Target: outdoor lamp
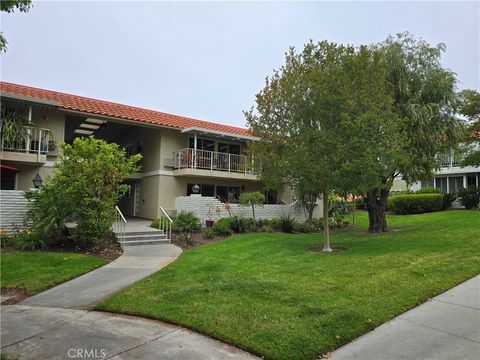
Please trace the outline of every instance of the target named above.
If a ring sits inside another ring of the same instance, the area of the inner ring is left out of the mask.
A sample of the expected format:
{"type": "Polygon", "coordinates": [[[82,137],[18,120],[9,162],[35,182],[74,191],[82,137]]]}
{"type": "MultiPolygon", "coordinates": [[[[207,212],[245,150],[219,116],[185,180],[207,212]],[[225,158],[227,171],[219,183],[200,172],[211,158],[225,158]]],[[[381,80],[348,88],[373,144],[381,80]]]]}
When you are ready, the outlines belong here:
{"type": "Polygon", "coordinates": [[[39,188],[43,182],[43,180],[40,176],[38,172],[35,177],[34,177],[32,181],[35,188],[39,188]]]}
{"type": "Polygon", "coordinates": [[[200,186],[197,184],[196,184],[192,186],[192,191],[194,194],[198,194],[200,191],[200,186]]]}

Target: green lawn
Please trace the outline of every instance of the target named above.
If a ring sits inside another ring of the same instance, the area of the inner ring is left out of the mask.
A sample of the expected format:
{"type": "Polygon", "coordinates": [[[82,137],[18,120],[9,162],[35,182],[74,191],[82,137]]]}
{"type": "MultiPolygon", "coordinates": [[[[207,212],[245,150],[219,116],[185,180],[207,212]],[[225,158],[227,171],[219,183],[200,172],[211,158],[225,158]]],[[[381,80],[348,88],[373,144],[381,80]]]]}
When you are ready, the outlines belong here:
{"type": "Polygon", "coordinates": [[[1,288],[21,288],[25,290],[28,296],[32,295],[58,284],[74,278],[95,268],[104,265],[107,261],[94,257],[81,254],[47,252],[12,252],[1,254],[1,288]]]}
{"type": "Polygon", "coordinates": [[[365,213],[358,214],[359,229],[332,232],[332,245],[344,247],[349,250],[331,254],[306,252],[306,248],[321,244],[322,234],[251,234],[233,237],[225,241],[185,251],[176,262],[147,278],[133,285],[97,306],[98,309],[144,316],[179,324],[209,335],[270,359],[311,359],[330,351],[427,299],[475,275],[480,273],[480,211],[448,211],[428,214],[405,216],[389,216],[389,226],[399,230],[390,233],[370,235],[365,233],[367,218],[365,213]]]}

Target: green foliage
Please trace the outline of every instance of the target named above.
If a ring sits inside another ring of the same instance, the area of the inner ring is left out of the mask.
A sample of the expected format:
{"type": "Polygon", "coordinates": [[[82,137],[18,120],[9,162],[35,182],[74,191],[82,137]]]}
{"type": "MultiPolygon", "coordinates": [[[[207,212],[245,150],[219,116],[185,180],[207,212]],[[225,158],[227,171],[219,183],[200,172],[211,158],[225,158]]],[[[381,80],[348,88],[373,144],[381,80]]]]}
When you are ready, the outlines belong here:
{"type": "Polygon", "coordinates": [[[35,237],[42,238],[53,235],[57,232],[64,232],[66,219],[77,222],[75,237],[79,240],[87,242],[94,242],[109,235],[115,215],[114,206],[118,200],[128,189],[127,185],[122,184],[126,177],[138,170],[138,162],[142,156],[138,154],[127,158],[125,151],[116,144],[111,144],[91,136],[87,138],[76,138],[72,145],[68,144],[63,145],[63,159],[55,165],[56,173],[44,183],[39,190],[28,192],[26,196],[31,200],[27,218],[33,221],[32,229],[35,237]]]}
{"type": "Polygon", "coordinates": [[[265,233],[271,233],[273,232],[273,228],[272,226],[267,224],[263,224],[263,225],[259,227],[259,231],[265,233]]]}
{"type": "Polygon", "coordinates": [[[337,220],[338,221],[343,221],[348,214],[350,210],[350,204],[342,199],[340,199],[332,195],[329,201],[330,206],[329,209],[329,216],[337,220]]]}
{"type": "Polygon", "coordinates": [[[414,193],[419,194],[441,194],[443,193],[441,189],[437,188],[423,188],[418,190],[414,193]]]}
{"type": "Polygon", "coordinates": [[[17,238],[17,243],[20,249],[26,251],[34,251],[32,250],[42,249],[46,247],[46,243],[40,238],[36,236],[31,233],[24,233],[19,235],[17,238]]]}
{"type": "Polygon", "coordinates": [[[389,198],[389,208],[397,214],[417,214],[422,213],[439,211],[443,209],[443,194],[410,194],[408,195],[401,195],[393,196],[389,198]]]}
{"type": "Polygon", "coordinates": [[[363,198],[356,198],[355,201],[355,205],[356,209],[360,210],[364,210],[366,208],[365,203],[363,198]]]}
{"type": "Polygon", "coordinates": [[[173,225],[176,231],[182,232],[186,232],[190,233],[196,231],[200,231],[201,227],[200,219],[192,212],[181,212],[173,221],[173,225]]]}
{"type": "Polygon", "coordinates": [[[464,188],[460,189],[457,193],[459,199],[462,205],[467,209],[472,209],[478,207],[480,203],[480,187],[472,186],[467,187],[469,188],[464,188]]]}
{"type": "Polygon", "coordinates": [[[180,232],[178,235],[179,240],[189,246],[193,245],[194,243],[192,235],[192,234],[193,233],[184,231],[185,232],[180,232]]]}
{"type": "Polygon", "coordinates": [[[256,191],[257,192],[244,192],[240,194],[239,201],[240,204],[246,206],[251,206],[252,208],[252,213],[254,222],[255,220],[255,206],[263,206],[264,199],[264,195],[260,192],[256,191]]]}
{"type": "Polygon", "coordinates": [[[215,234],[215,232],[213,228],[207,228],[203,230],[202,235],[203,239],[207,239],[206,240],[214,238],[215,234]]]}
{"type": "Polygon", "coordinates": [[[0,228],[0,248],[10,247],[15,246],[15,238],[4,229],[2,228],[0,228]]]}
{"type": "Polygon", "coordinates": [[[465,156],[461,164],[463,166],[480,166],[480,93],[474,90],[464,90],[459,94],[460,102],[460,107],[459,112],[463,115],[467,117],[469,121],[469,125],[466,131],[466,135],[465,139],[466,145],[464,149],[465,156]]]}
{"type": "Polygon", "coordinates": [[[447,209],[451,207],[452,203],[458,198],[458,196],[456,192],[450,192],[452,193],[447,193],[443,195],[443,209],[447,209]]]}
{"type": "Polygon", "coordinates": [[[283,232],[288,233],[292,233],[295,229],[297,223],[295,219],[289,215],[288,214],[286,215],[282,215],[280,218],[280,222],[279,227],[283,232]]]}
{"type": "Polygon", "coordinates": [[[230,217],[226,217],[220,219],[215,222],[211,229],[216,235],[221,236],[230,236],[233,232],[231,229],[231,219],[230,217]]]}
{"type": "Polygon", "coordinates": [[[272,226],[273,229],[280,230],[281,228],[281,218],[277,217],[272,217],[269,222],[270,226],[272,226]]]}
{"type": "MultiPolygon", "coordinates": [[[[0,3],[0,10],[7,13],[11,13],[18,9],[21,12],[28,12],[32,5],[32,0],[2,0],[0,3]]],[[[0,52],[6,51],[7,45],[7,41],[3,34],[4,33],[0,33],[0,52]]]]}

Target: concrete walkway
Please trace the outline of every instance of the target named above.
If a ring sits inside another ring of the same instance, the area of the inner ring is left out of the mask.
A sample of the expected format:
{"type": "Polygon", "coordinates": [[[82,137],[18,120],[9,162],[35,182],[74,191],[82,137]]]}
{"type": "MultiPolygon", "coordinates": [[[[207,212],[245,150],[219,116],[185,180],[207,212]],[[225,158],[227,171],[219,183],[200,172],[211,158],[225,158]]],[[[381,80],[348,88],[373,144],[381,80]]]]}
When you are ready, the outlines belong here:
{"type": "Polygon", "coordinates": [[[20,303],[21,305],[37,306],[72,309],[90,309],[107,297],[127,286],[149,275],[167,265],[176,259],[181,254],[181,249],[175,245],[167,244],[160,245],[144,245],[125,248],[123,255],[114,261],[100,268],[27,299],[20,303]]]}
{"type": "Polygon", "coordinates": [[[1,308],[2,353],[17,359],[105,359],[128,360],[133,359],[190,360],[220,360],[227,359],[252,360],[257,358],[231,346],[179,327],[152,320],[92,311],[10,305],[1,308]]]}
{"type": "Polygon", "coordinates": [[[419,306],[401,315],[333,352],[328,360],[471,360],[480,360],[480,275],[473,278],[419,306]]]}

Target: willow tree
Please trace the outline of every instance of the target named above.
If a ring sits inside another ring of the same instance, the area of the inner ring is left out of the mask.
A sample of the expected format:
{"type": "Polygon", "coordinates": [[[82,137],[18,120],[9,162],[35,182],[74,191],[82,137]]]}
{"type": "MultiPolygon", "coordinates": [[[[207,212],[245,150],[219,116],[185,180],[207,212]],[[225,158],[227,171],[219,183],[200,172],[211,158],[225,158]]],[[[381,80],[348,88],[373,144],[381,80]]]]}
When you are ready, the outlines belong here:
{"type": "Polygon", "coordinates": [[[434,171],[438,166],[436,155],[445,151],[456,144],[462,133],[462,121],[455,117],[457,99],[455,91],[456,85],[455,74],[442,66],[440,62],[441,54],[446,50],[443,44],[433,46],[422,40],[416,40],[406,33],[391,37],[372,48],[382,56],[386,68],[385,79],[387,85],[385,89],[391,99],[399,136],[385,140],[382,127],[372,123],[372,130],[367,126],[361,137],[372,136],[373,141],[366,141],[363,151],[370,152],[378,148],[374,141],[382,142],[386,156],[371,157],[364,161],[360,155],[359,159],[364,163],[364,172],[369,174],[366,178],[366,184],[370,188],[364,193],[369,217],[369,232],[382,232],[387,230],[385,212],[388,195],[394,179],[400,175],[407,183],[432,177],[434,171]]]}
{"type": "Polygon", "coordinates": [[[305,194],[321,194],[323,199],[324,237],[324,251],[328,252],[332,251],[330,245],[328,219],[328,195],[341,178],[339,171],[342,165],[342,127],[348,116],[350,106],[349,97],[350,84],[343,67],[356,55],[353,47],[334,44],[325,41],[318,43],[308,42],[299,54],[292,47],[286,54],[285,64],[266,79],[265,87],[256,97],[256,107],[245,113],[249,128],[260,140],[251,144],[249,151],[255,155],[255,162],[261,171],[261,179],[270,187],[289,186],[305,194]]]}

